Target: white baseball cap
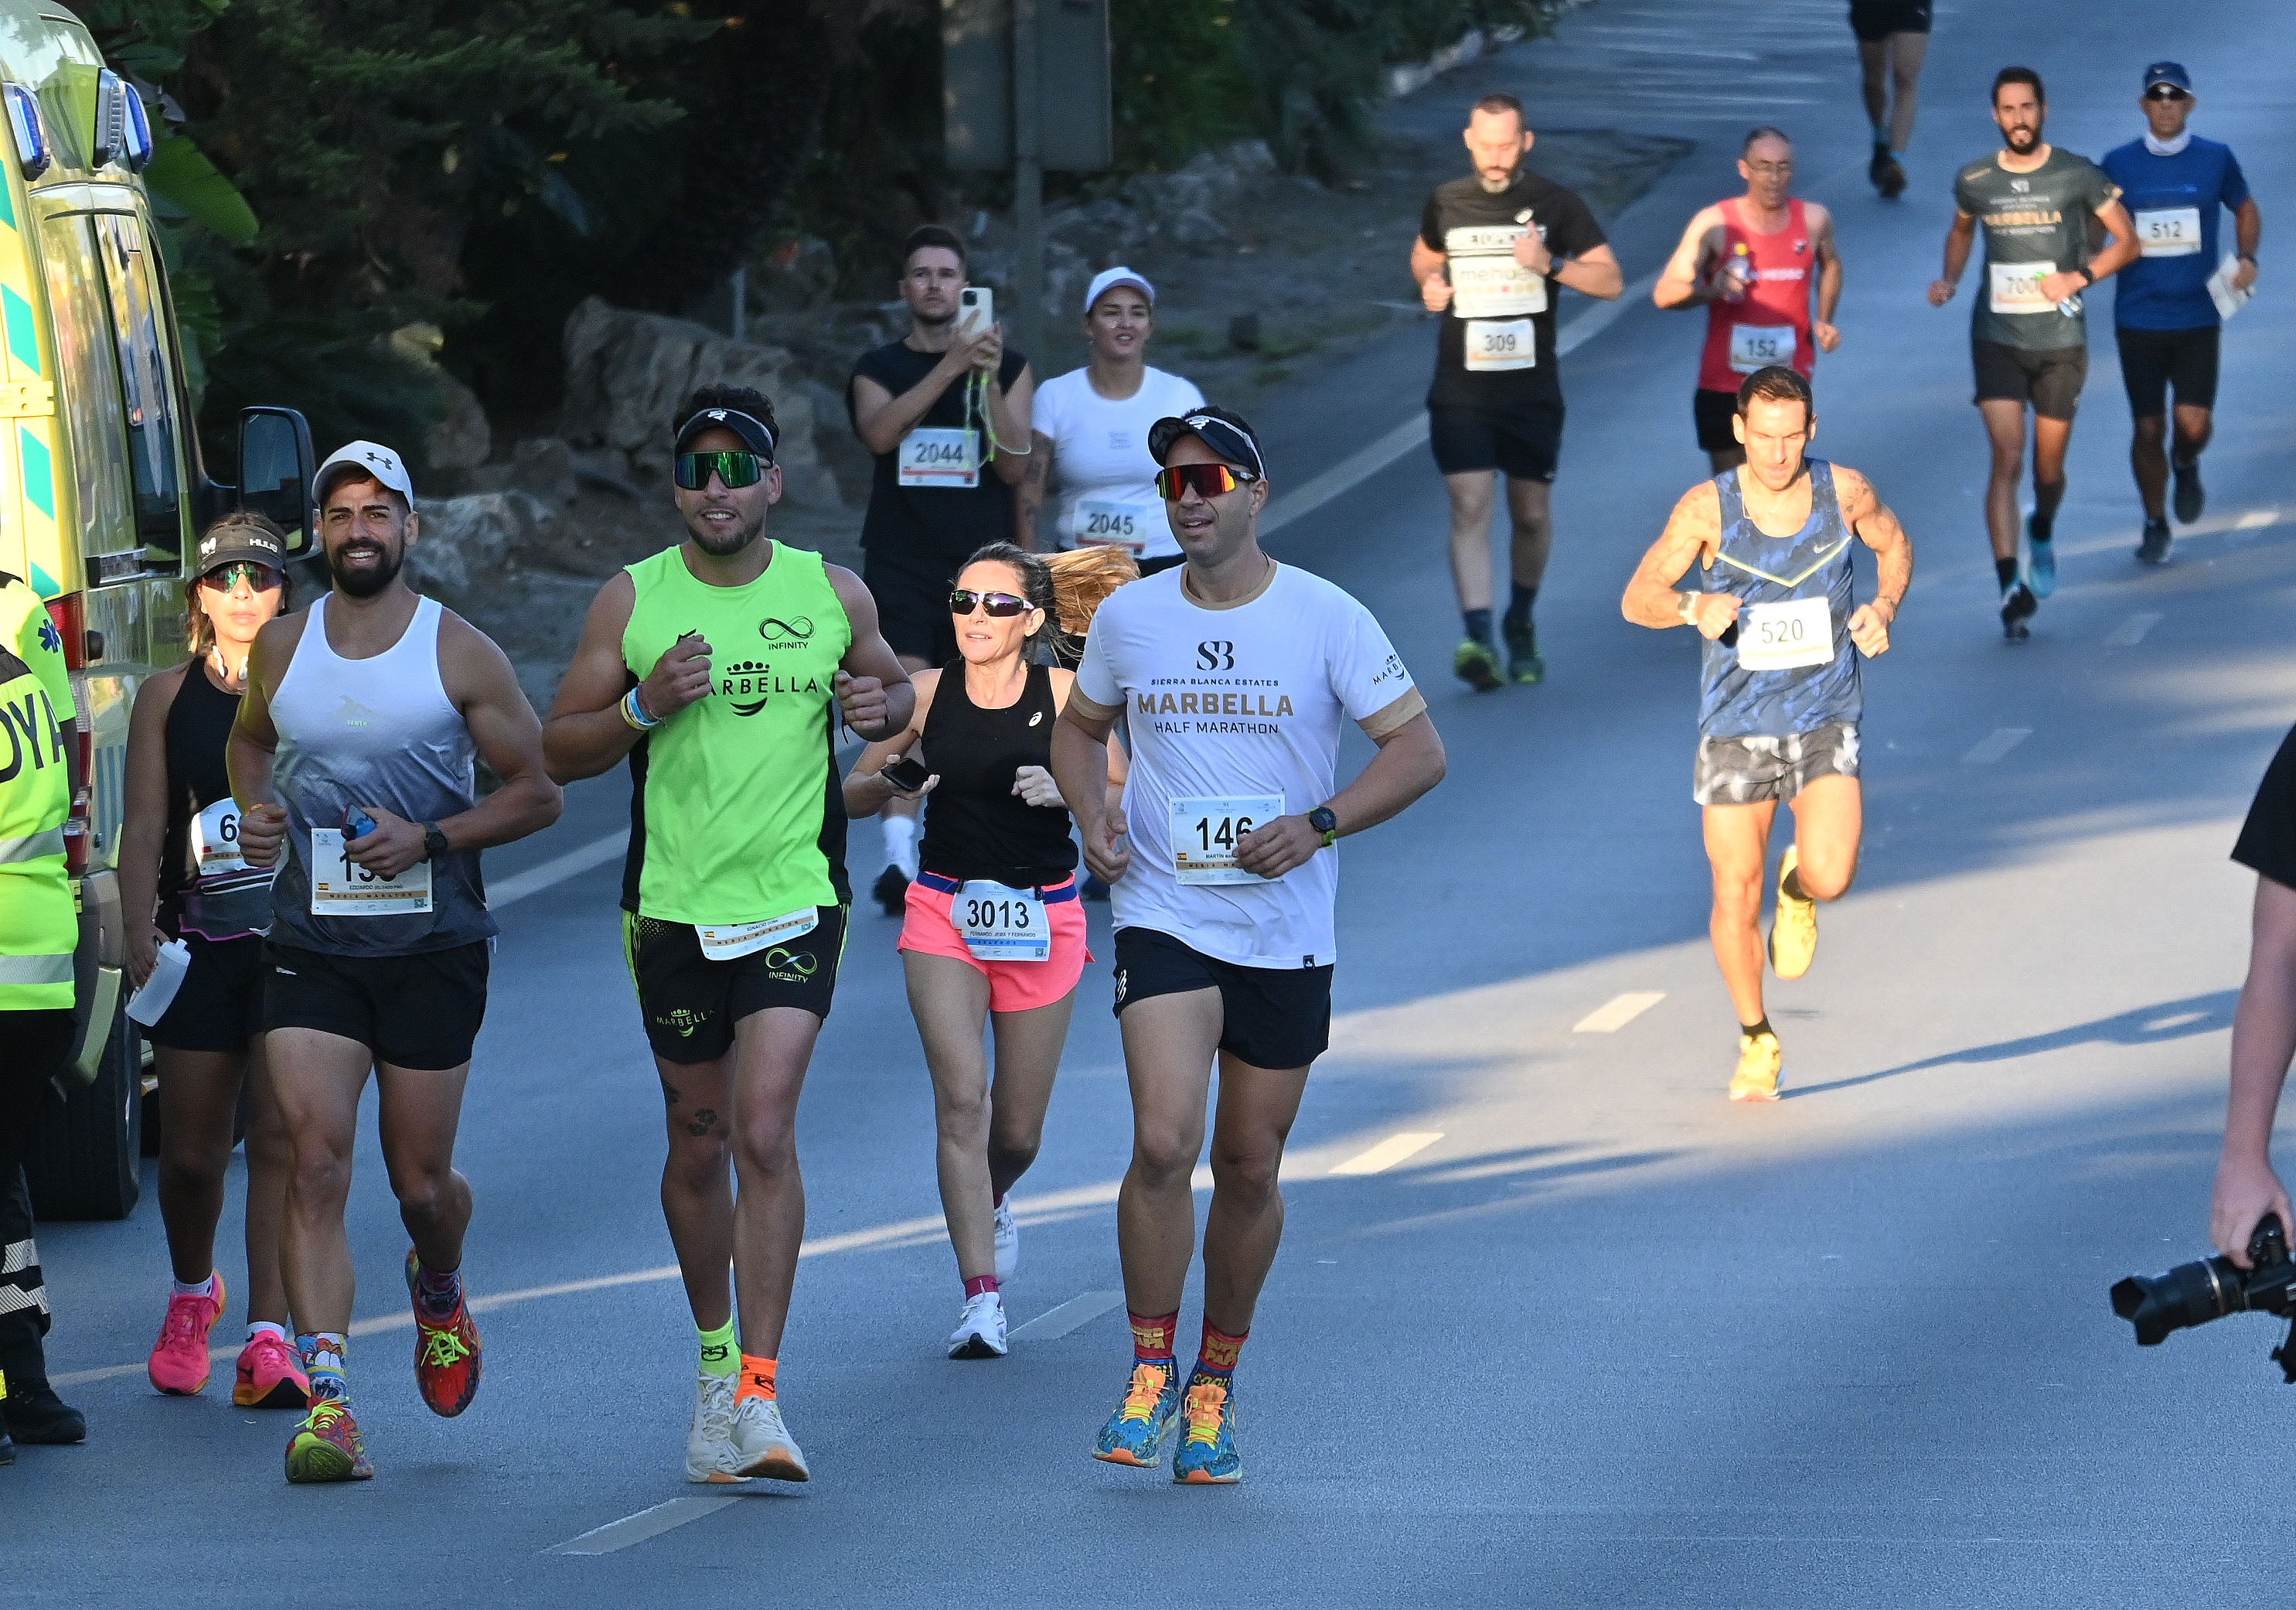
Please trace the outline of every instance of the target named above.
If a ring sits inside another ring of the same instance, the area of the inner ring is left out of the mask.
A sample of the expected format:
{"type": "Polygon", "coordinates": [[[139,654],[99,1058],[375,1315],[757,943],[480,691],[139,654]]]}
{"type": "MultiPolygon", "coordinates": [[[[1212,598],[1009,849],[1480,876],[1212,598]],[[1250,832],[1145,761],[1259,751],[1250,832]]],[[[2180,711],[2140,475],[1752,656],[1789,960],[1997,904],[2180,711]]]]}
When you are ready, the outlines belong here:
{"type": "Polygon", "coordinates": [[[319,467],[314,484],[314,502],[323,503],[334,481],[350,477],[345,472],[355,472],[357,478],[373,480],[404,497],[410,509],[415,505],[411,481],[397,452],[373,441],[353,440],[334,452],[319,467]]]}
{"type": "Polygon", "coordinates": [[[1103,293],[1115,287],[1127,284],[1137,287],[1152,308],[1156,300],[1154,286],[1144,276],[1127,267],[1118,266],[1100,271],[1089,283],[1084,303],[1084,310],[1088,315],[1103,293]]]}

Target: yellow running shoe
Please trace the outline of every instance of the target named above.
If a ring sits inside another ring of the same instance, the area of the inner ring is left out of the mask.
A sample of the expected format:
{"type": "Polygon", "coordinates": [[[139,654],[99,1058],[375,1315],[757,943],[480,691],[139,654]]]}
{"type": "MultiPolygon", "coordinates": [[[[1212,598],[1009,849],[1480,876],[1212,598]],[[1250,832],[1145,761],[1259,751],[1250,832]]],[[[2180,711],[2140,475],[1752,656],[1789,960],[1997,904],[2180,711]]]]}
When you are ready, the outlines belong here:
{"type": "Polygon", "coordinates": [[[1782,1065],[1782,1051],[1775,1034],[1766,1031],[1757,1034],[1741,1034],[1739,1063],[1728,1087],[1728,1097],[1734,1102],[1775,1102],[1778,1097],[1778,1086],[1782,1065]]]}
{"type": "Polygon", "coordinates": [[[1782,860],[1773,924],[1768,942],[1768,955],[1774,972],[1782,980],[1795,980],[1804,975],[1812,965],[1817,943],[1816,901],[1790,897],[1785,889],[1786,879],[1798,868],[1798,846],[1790,845],[1782,860]]]}

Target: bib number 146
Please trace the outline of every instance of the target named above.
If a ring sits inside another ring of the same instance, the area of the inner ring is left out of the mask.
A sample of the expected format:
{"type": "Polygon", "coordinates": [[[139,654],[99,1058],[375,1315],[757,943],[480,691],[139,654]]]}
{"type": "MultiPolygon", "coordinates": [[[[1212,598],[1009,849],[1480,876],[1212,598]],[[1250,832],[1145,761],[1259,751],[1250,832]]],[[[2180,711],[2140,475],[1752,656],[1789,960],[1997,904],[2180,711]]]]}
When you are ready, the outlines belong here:
{"type": "Polygon", "coordinates": [[[1240,838],[1284,813],[1281,795],[1188,797],[1171,800],[1168,828],[1177,881],[1185,884],[1252,883],[1268,881],[1238,866],[1235,857],[1240,838]]]}

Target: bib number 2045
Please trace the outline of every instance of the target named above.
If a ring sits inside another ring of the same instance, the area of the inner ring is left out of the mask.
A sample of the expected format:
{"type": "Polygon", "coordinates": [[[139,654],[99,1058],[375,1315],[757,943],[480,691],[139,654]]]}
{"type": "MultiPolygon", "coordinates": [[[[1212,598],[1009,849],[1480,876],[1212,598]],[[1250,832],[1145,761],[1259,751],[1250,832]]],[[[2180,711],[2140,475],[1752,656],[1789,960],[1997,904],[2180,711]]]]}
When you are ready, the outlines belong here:
{"type": "Polygon", "coordinates": [[[1183,884],[1252,883],[1267,881],[1236,864],[1237,847],[1242,835],[1283,814],[1283,801],[1280,795],[1178,798],[1171,801],[1168,826],[1177,876],[1183,884]]]}

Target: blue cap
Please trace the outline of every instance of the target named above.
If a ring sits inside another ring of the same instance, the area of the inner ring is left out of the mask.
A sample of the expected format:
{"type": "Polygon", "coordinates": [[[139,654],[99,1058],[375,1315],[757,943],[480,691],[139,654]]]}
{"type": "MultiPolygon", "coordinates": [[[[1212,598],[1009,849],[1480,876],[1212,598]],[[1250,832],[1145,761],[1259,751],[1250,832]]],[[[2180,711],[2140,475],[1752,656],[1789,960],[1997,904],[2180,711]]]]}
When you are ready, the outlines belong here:
{"type": "Polygon", "coordinates": [[[2144,70],[2144,89],[2148,92],[2157,85],[2166,84],[2190,94],[2194,92],[2186,69],[2180,63],[2171,61],[2161,61],[2152,64],[2144,70]]]}

